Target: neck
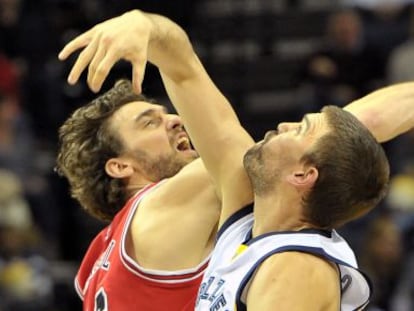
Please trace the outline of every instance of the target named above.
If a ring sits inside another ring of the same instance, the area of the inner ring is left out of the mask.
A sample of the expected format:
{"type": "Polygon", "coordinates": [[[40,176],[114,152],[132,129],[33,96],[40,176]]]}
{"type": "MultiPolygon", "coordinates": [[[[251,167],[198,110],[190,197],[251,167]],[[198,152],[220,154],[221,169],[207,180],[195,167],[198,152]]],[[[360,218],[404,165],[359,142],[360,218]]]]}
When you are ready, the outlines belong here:
{"type": "Polygon", "coordinates": [[[144,181],[142,181],[144,180],[132,182],[133,181],[129,180],[126,185],[126,191],[128,198],[132,197],[136,193],[141,190],[145,187],[154,182],[146,180],[144,181]]]}
{"type": "Polygon", "coordinates": [[[283,195],[255,196],[254,215],[253,237],[270,232],[281,231],[297,231],[308,228],[312,228],[312,225],[305,221],[302,212],[302,208],[301,197],[297,195],[292,196],[285,192],[283,195]]]}

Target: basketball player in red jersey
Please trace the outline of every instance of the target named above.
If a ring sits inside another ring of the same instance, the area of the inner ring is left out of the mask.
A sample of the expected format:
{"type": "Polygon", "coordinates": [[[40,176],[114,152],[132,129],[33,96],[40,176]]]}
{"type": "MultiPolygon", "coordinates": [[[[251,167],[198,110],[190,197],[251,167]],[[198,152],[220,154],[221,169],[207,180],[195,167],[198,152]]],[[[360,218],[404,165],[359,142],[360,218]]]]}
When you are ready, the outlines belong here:
{"type": "MultiPolygon", "coordinates": [[[[190,161],[196,155],[189,149],[181,123],[176,116],[168,115],[160,107],[131,96],[121,100],[116,104],[114,98],[120,94],[116,85],[113,92],[104,95],[90,105],[74,113],[61,129],[62,148],[59,157],[59,167],[71,183],[73,193],[83,206],[96,215],[113,221],[92,244],[83,262],[77,278],[77,285],[84,302],[84,310],[180,310],[188,303],[192,309],[197,288],[185,285],[196,284],[210,253],[218,219],[220,199],[216,197],[216,190],[200,160],[190,161]],[[174,167],[175,160],[184,165],[184,160],[192,162],[168,174],[157,168],[157,163],[166,168],[174,167]],[[98,102],[108,106],[121,106],[112,110],[107,107],[93,111],[98,102]],[[124,208],[120,208],[128,196],[138,191],[124,208]],[[83,125],[86,130],[78,137],[73,138],[83,125]],[[97,168],[93,174],[86,169],[94,164],[97,168]],[[106,179],[100,187],[97,175],[106,179]],[[96,207],[92,198],[102,199],[96,207]],[[82,138],[86,134],[91,136],[90,140],[82,138]],[[94,150],[102,157],[97,159],[94,150]]],[[[166,87],[174,103],[189,107],[197,107],[220,103],[228,106],[226,100],[209,79],[182,30],[172,22],[160,16],[134,11],[100,24],[69,43],[59,55],[62,60],[76,50],[85,46],[69,77],[69,83],[75,83],[84,69],[89,65],[88,82],[93,91],[97,91],[114,63],[122,58],[131,61],[134,67],[134,90],[139,92],[147,57],[160,69],[166,87]]],[[[413,88],[400,85],[377,92],[352,104],[354,114],[367,125],[379,140],[389,139],[399,132],[394,121],[405,116],[392,108],[389,102],[398,102],[400,107],[412,107],[412,100],[408,101],[413,88]],[[381,119],[378,112],[387,110],[387,120],[381,119]]],[[[249,184],[243,170],[237,170],[227,175],[227,182],[238,182],[242,191],[238,196],[237,201],[247,205],[252,199],[249,184]]],[[[182,109],[184,119],[189,119],[196,111],[189,113],[182,109]]],[[[234,113],[225,108],[225,114],[235,118],[234,113]]]]}
{"type": "Polygon", "coordinates": [[[112,221],[93,241],[84,258],[75,281],[76,289],[83,300],[84,310],[176,310],[193,309],[195,296],[213,245],[220,204],[210,179],[196,153],[191,147],[188,137],[178,116],[167,113],[164,107],[135,94],[129,81],[119,81],[113,88],[87,105],[78,109],[60,128],[60,151],[58,157],[58,168],[69,180],[73,195],[85,209],[97,218],[112,221]]]}

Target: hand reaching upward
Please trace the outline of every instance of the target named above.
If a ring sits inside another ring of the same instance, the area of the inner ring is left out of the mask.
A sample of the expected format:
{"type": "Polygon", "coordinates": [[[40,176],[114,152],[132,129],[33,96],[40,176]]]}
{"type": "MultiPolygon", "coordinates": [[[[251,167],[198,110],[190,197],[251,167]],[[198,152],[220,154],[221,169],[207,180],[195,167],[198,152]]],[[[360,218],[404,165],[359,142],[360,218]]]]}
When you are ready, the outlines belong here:
{"type": "Polygon", "coordinates": [[[92,91],[97,92],[100,90],[111,69],[119,60],[123,59],[130,62],[133,68],[132,79],[135,92],[140,93],[146,65],[148,45],[153,24],[149,15],[137,10],[126,13],[118,17],[112,18],[97,25],[73,39],[61,50],[58,56],[60,60],[65,60],[76,51],[82,49],[74,65],[71,70],[67,80],[69,84],[75,84],[84,70],[88,67],[87,83],[92,91]]]}

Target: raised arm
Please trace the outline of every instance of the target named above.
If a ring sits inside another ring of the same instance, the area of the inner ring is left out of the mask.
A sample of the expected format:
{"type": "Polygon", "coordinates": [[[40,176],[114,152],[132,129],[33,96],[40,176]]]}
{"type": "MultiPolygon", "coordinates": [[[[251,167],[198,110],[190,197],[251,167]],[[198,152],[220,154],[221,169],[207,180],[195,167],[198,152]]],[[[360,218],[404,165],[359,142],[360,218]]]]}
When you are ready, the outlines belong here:
{"type": "Polygon", "coordinates": [[[414,127],[414,82],[405,82],[385,87],[373,92],[362,98],[354,101],[348,105],[343,108],[352,113],[370,129],[379,142],[385,142],[409,130],[414,127]]]}
{"type": "Polygon", "coordinates": [[[223,206],[221,222],[231,214],[244,205],[252,201],[251,187],[243,167],[243,157],[248,148],[252,146],[254,141],[242,127],[231,105],[211,80],[197,56],[194,52],[186,34],[180,28],[163,18],[155,17],[154,22],[158,28],[157,35],[150,41],[148,59],[159,68],[166,89],[171,100],[182,118],[189,133],[208,170],[218,184],[222,194],[223,206]]]}
{"type": "Polygon", "coordinates": [[[243,128],[230,104],[213,83],[196,55],[186,34],[180,27],[165,17],[135,10],[118,17],[99,24],[67,44],[59,55],[62,60],[79,48],[83,48],[68,78],[69,83],[75,83],[88,65],[88,84],[92,90],[98,91],[113,65],[122,58],[133,64],[133,83],[136,91],[140,93],[145,65],[147,59],[159,68],[166,90],[183,121],[197,150],[200,154],[209,172],[215,181],[218,192],[223,201],[222,220],[244,205],[252,202],[252,194],[250,184],[243,168],[242,160],[246,151],[254,142],[243,128]]]}

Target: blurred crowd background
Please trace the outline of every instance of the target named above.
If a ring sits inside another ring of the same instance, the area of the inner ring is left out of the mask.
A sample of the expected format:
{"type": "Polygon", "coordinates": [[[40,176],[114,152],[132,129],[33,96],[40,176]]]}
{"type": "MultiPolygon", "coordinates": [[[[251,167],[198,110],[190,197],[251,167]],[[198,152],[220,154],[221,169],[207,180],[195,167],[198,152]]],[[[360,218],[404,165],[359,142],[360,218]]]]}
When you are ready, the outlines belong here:
{"type": "MultiPolygon", "coordinates": [[[[57,54],[67,41],[99,22],[134,8],[164,14],[180,24],[189,34],[199,55],[213,79],[233,104],[244,125],[256,139],[260,139],[266,130],[274,127],[282,120],[297,121],[304,113],[317,110],[327,104],[342,106],[380,87],[398,82],[414,80],[414,1],[404,0],[134,0],[0,0],[0,311],[24,311],[37,310],[54,311],[81,310],[80,302],[73,288],[73,277],[91,238],[105,225],[89,217],[70,197],[66,181],[54,173],[58,127],[73,110],[95,97],[86,87],[85,76],[76,86],[69,86],[65,80],[75,57],[63,63],[58,61],[57,54]]],[[[414,130],[384,145],[392,166],[392,177],[389,195],[376,210],[365,217],[340,229],[355,249],[362,268],[372,279],[375,291],[369,311],[414,311],[414,130]]],[[[170,106],[156,69],[148,65],[143,92],[170,106]]],[[[119,62],[104,86],[106,90],[117,78],[130,77],[130,64],[119,62]]]]}

